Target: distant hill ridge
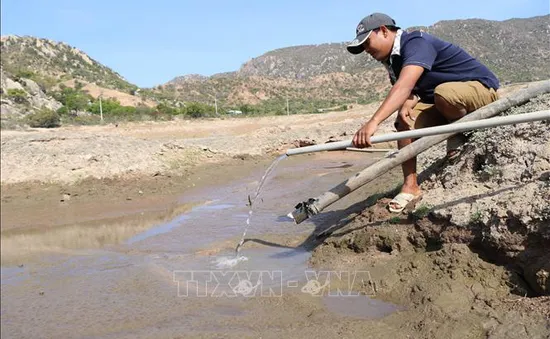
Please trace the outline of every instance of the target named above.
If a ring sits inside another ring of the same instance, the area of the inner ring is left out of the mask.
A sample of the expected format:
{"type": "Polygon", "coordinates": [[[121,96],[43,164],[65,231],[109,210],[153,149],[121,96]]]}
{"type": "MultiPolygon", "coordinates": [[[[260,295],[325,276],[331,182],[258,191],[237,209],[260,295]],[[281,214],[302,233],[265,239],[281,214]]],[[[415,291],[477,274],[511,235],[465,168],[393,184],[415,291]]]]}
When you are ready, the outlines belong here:
{"type": "Polygon", "coordinates": [[[0,42],[2,70],[12,75],[33,73],[39,76],[48,87],[53,86],[61,82],[74,79],[96,84],[104,87],[126,91],[137,88],[137,86],[131,84],[118,73],[96,61],[80,50],[65,43],[37,37],[8,35],[2,36],[0,42]]]}
{"type": "MultiPolygon", "coordinates": [[[[546,67],[550,61],[550,15],[523,19],[512,19],[504,21],[494,21],[478,19],[456,20],[441,21],[429,27],[421,26],[408,28],[407,31],[422,30],[460,46],[484,63],[490,65],[494,65],[494,71],[505,81],[525,81],[538,80],[550,77],[550,67],[546,67]],[[530,66],[526,72],[515,69],[530,66]],[[526,55],[533,59],[526,62],[526,55]]],[[[366,56],[355,56],[348,53],[345,48],[346,43],[329,43],[327,44],[298,46],[282,48],[270,51],[245,63],[240,69],[230,75],[247,76],[264,76],[283,77],[300,79],[335,72],[343,72],[354,74],[380,66],[377,62],[366,56]]]]}
{"type": "MultiPolygon", "coordinates": [[[[184,77],[178,77],[161,86],[163,91],[167,91],[176,97],[187,100],[211,101],[211,96],[216,95],[218,99],[236,102],[237,98],[253,103],[268,99],[315,97],[319,99],[328,97],[350,102],[367,98],[376,98],[390,86],[380,64],[367,55],[354,56],[348,53],[345,48],[346,43],[328,43],[327,44],[296,46],[277,49],[266,53],[247,62],[237,71],[205,77],[195,77],[192,82],[184,77]]],[[[406,30],[422,30],[458,45],[485,64],[498,76],[502,83],[534,81],[550,78],[550,14],[524,19],[512,19],[504,21],[495,21],[476,19],[440,21],[430,27],[411,27],[406,30]]]]}
{"type": "MultiPolygon", "coordinates": [[[[288,99],[303,104],[321,102],[336,104],[377,100],[390,88],[387,74],[381,65],[365,54],[358,56],[350,55],[345,48],[346,42],[287,47],[270,51],[246,62],[236,71],[206,76],[195,74],[179,76],[146,92],[158,100],[212,102],[215,98],[220,105],[258,104],[267,102],[280,103],[288,99]]],[[[534,81],[550,78],[550,15],[529,18],[494,21],[477,19],[440,21],[430,27],[413,27],[406,30],[420,29],[459,45],[494,71],[502,83],[534,81]]],[[[7,75],[17,77],[18,73],[34,73],[33,79],[47,88],[74,79],[133,94],[137,88],[113,70],[103,65],[78,49],[61,42],[31,37],[3,36],[1,40],[2,68],[7,75]]]]}

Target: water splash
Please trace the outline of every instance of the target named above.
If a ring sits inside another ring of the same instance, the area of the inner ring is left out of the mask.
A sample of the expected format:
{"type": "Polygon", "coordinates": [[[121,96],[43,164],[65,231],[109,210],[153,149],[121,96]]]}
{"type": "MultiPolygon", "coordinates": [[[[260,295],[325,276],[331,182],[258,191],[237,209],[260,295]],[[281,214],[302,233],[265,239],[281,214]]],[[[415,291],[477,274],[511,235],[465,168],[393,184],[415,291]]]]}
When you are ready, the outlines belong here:
{"type": "Polygon", "coordinates": [[[219,269],[227,269],[231,268],[235,266],[239,263],[243,261],[248,261],[248,258],[244,256],[238,256],[238,255],[234,257],[230,257],[226,256],[217,258],[214,262],[216,264],[216,268],[219,269]]]}
{"type": "Polygon", "coordinates": [[[235,255],[238,259],[240,250],[245,241],[245,237],[248,229],[250,225],[250,221],[253,213],[253,207],[260,193],[261,189],[265,183],[269,175],[275,168],[279,162],[288,156],[284,154],[275,159],[265,172],[260,182],[256,192],[252,200],[249,195],[248,199],[249,203],[249,213],[246,223],[245,229],[242,236],[240,241],[237,246],[235,251],[235,255]]]}

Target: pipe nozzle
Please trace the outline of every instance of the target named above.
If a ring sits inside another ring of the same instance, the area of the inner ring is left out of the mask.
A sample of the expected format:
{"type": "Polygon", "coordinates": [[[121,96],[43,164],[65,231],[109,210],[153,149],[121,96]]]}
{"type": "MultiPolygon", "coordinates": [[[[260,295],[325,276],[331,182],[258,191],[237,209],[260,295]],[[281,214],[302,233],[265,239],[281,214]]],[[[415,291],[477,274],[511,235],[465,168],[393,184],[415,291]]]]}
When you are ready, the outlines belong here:
{"type": "Polygon", "coordinates": [[[309,201],[302,202],[296,205],[294,211],[289,213],[290,214],[286,215],[294,220],[296,224],[300,224],[305,220],[319,212],[314,205],[316,199],[311,198],[307,200],[309,201]]]}

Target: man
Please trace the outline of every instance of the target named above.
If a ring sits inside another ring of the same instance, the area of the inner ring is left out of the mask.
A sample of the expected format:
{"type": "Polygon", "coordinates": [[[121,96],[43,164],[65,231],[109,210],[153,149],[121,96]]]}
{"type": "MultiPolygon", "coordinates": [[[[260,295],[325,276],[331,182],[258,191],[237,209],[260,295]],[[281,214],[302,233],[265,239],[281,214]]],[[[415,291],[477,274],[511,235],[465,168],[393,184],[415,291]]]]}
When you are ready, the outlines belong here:
{"type": "MultiPolygon", "coordinates": [[[[466,114],[495,101],[498,97],[496,92],[500,82],[490,70],[459,47],[421,31],[405,32],[398,27],[393,19],[384,14],[375,13],[363,18],[356,29],[356,37],[346,48],[352,54],[367,53],[375,59],[383,63],[389,74],[392,87],[384,101],[368,122],[357,131],[353,139],[354,146],[361,148],[371,146],[370,139],[377,129],[379,124],[395,112],[399,111],[395,124],[396,130],[401,131],[444,124],[460,119],[466,114]]],[[[390,211],[400,213],[411,201],[420,197],[422,192],[417,182],[416,157],[402,164],[404,183],[399,194],[389,204],[390,211]]],[[[448,140],[447,147],[448,158],[458,154],[461,141],[459,135],[448,140]]],[[[407,139],[398,141],[399,150],[408,145],[414,140],[407,139]]]]}

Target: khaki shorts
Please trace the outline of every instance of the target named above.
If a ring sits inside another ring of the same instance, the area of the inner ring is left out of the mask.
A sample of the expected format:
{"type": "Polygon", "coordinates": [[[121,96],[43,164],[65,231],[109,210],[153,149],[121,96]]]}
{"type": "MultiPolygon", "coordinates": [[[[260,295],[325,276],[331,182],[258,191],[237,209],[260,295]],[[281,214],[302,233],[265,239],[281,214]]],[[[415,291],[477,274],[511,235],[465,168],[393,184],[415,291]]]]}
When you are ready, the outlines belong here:
{"type": "MultiPolygon", "coordinates": [[[[467,82],[450,82],[441,84],[435,88],[434,94],[437,94],[444,98],[448,103],[460,109],[465,108],[468,113],[472,112],[497,100],[498,96],[496,91],[486,87],[478,81],[469,81],[467,82]]],[[[437,126],[449,123],[445,117],[437,110],[434,104],[430,104],[419,102],[413,109],[412,116],[416,120],[407,119],[407,123],[410,129],[419,129],[425,127],[437,126]]],[[[396,126],[399,131],[399,117],[396,122],[396,126]]]]}

